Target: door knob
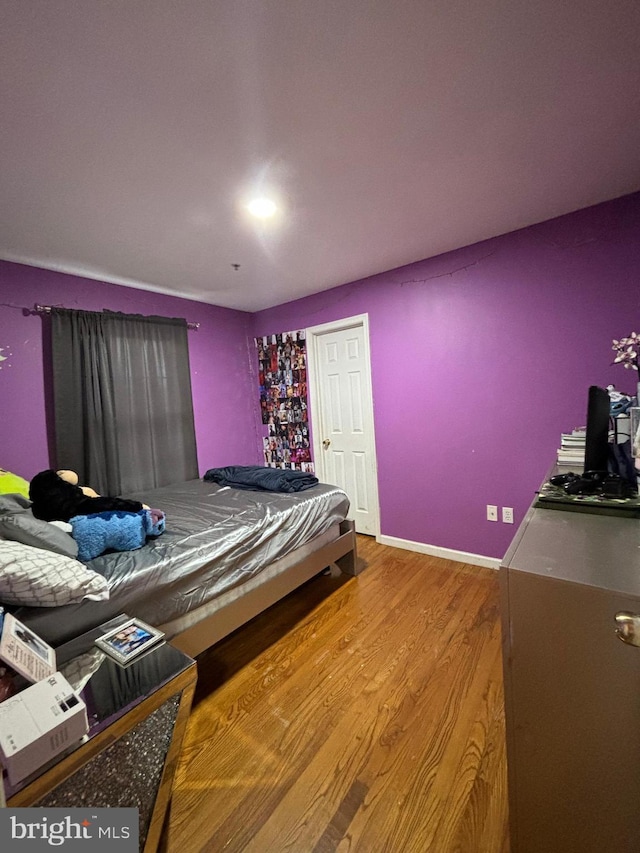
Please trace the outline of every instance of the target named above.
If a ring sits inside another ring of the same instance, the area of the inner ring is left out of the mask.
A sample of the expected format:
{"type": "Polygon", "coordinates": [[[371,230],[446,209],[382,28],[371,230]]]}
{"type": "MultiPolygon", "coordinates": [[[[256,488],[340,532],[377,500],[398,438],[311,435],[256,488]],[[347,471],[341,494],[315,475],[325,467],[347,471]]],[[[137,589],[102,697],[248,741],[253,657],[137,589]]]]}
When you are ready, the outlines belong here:
{"type": "Polygon", "coordinates": [[[634,646],[640,646],[640,615],[625,611],[620,611],[615,615],[616,629],[616,634],[621,641],[634,646]]]}
{"type": "Polygon", "coordinates": [[[324,449],[328,449],[331,443],[330,439],[324,439],[322,443],[324,448],[324,449]]]}

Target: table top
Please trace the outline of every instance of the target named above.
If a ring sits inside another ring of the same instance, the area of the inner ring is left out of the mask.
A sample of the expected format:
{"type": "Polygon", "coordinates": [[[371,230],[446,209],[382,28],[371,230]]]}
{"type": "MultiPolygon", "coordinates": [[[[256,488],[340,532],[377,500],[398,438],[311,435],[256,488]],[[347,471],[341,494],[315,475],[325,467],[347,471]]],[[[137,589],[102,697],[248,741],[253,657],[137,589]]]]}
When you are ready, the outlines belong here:
{"type": "MultiPolygon", "coordinates": [[[[160,643],[123,667],[93,644],[96,639],[129,619],[127,615],[123,614],[83,634],[56,649],[57,668],[86,703],[89,726],[88,741],[95,737],[165,685],[190,667],[195,665],[192,659],[168,643],[160,643]]],[[[5,776],[4,780],[6,797],[10,798],[70,752],[66,752],[51,762],[47,763],[34,774],[15,786],[11,786],[5,776]]],[[[86,743],[86,739],[75,745],[71,752],[86,743]]]]}
{"type": "Polygon", "coordinates": [[[557,509],[543,509],[535,505],[526,514],[501,565],[511,572],[521,572],[558,580],[586,585],[613,592],[640,597],[640,519],[629,517],[616,517],[604,514],[567,512],[557,509]]]}

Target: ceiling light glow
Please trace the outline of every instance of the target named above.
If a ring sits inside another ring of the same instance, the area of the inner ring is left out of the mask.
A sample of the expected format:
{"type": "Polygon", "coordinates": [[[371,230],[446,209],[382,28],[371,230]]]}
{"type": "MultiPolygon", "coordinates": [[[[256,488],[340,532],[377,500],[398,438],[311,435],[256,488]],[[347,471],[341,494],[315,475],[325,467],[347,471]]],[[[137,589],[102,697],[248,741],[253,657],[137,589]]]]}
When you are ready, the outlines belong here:
{"type": "Polygon", "coordinates": [[[261,219],[267,219],[273,216],[276,212],[277,208],[276,204],[272,200],[265,197],[260,197],[252,200],[247,206],[247,208],[252,215],[261,219]]]}

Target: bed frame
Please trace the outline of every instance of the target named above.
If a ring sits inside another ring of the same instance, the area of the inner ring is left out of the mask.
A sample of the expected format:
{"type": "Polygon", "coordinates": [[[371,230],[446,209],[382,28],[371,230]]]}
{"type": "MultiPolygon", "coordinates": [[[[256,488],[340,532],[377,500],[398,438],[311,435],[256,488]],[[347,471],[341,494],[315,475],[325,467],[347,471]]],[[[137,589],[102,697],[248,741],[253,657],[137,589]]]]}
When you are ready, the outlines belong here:
{"type": "Polygon", "coordinates": [[[193,658],[210,647],[328,567],[337,566],[341,574],[352,576],[359,574],[363,567],[357,560],[355,526],[353,520],[344,520],[340,525],[338,537],[327,544],[323,544],[309,554],[309,545],[304,546],[305,556],[284,571],[238,598],[171,638],[171,643],[193,658]]]}

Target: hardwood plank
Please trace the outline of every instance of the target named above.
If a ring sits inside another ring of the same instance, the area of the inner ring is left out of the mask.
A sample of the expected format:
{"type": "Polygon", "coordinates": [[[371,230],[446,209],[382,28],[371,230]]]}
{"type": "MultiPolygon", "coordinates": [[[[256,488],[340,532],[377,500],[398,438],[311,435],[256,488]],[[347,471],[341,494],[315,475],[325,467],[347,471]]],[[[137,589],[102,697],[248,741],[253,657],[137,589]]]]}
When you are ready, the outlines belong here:
{"type": "Polygon", "coordinates": [[[477,768],[464,813],[458,825],[457,837],[450,849],[462,851],[472,849],[471,845],[479,839],[478,850],[495,849],[508,851],[508,826],[504,818],[504,804],[507,799],[506,749],[504,734],[504,706],[502,684],[502,656],[497,653],[486,694],[485,714],[476,723],[481,727],[477,737],[479,742],[477,768]],[[500,838],[500,826],[504,831],[500,838]]]}
{"type": "Polygon", "coordinates": [[[169,853],[192,851],[327,853],[334,851],[504,853],[508,850],[504,732],[497,572],[379,545],[368,537],[358,537],[359,552],[369,565],[357,578],[317,577],[200,657],[198,689],[175,782],[171,817],[163,848],[169,853]]]}
{"type": "MultiPolygon", "coordinates": [[[[420,709],[414,708],[411,716],[406,717],[402,728],[406,731],[404,744],[398,739],[394,745],[394,766],[379,773],[380,779],[391,778],[392,783],[388,791],[381,787],[380,803],[371,802],[375,810],[358,840],[361,850],[373,845],[377,834],[385,837],[385,844],[377,848],[391,851],[409,849],[407,845],[414,844],[421,850],[447,850],[444,844],[435,845],[433,831],[442,815],[455,813],[454,804],[449,799],[449,786],[453,781],[456,768],[456,751],[460,749],[460,736],[468,727],[468,715],[474,706],[469,690],[484,682],[482,670],[476,666],[477,657],[463,632],[459,631],[448,641],[445,654],[438,654],[437,664],[430,673],[414,675],[422,682],[420,709]],[[439,789],[444,782],[444,797],[439,789]]],[[[358,828],[354,821],[354,831],[358,828]]]]}

